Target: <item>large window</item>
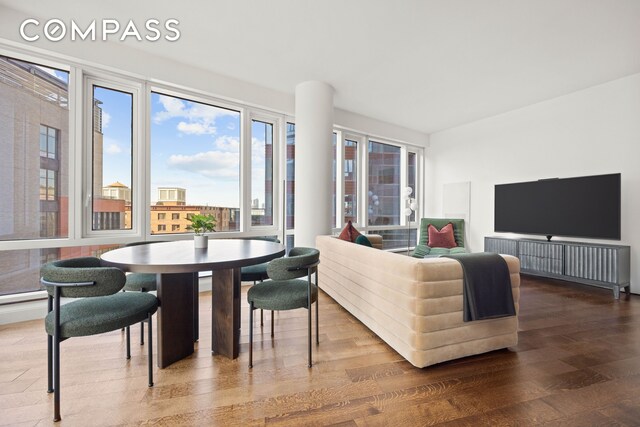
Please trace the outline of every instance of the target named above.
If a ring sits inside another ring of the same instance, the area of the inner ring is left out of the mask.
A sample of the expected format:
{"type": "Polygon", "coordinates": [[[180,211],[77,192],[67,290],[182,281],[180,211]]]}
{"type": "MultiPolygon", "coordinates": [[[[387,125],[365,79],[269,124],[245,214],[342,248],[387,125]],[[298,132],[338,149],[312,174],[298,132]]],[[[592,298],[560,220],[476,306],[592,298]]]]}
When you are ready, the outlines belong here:
{"type": "Polygon", "coordinates": [[[274,127],[272,123],[256,120],[252,120],[251,130],[252,134],[251,143],[251,225],[273,225],[273,166],[274,146],[273,141],[274,127]]]}
{"type": "Polygon", "coordinates": [[[189,224],[186,214],[202,213],[214,215],[217,220],[216,231],[235,231],[240,229],[240,138],[241,120],[239,111],[159,93],[153,92],[151,96],[151,168],[150,173],[151,233],[183,233],[189,224]],[[160,227],[157,221],[159,211],[172,214],[186,213],[176,228],[160,227]]]}
{"type": "MultiPolygon", "coordinates": [[[[4,56],[0,56],[0,181],[3,191],[0,206],[0,241],[54,239],[67,237],[69,232],[69,94],[69,72],[4,56]]],[[[0,295],[39,289],[40,249],[28,250],[0,250],[0,295]]],[[[45,250],[55,259],[59,250],[54,248],[45,250]]]]}
{"type": "MultiPolygon", "coordinates": [[[[44,262],[81,255],[98,255],[110,247],[101,244],[125,243],[158,235],[186,233],[194,214],[211,214],[217,218],[217,232],[246,232],[251,235],[284,233],[286,246],[293,247],[295,219],[295,125],[279,114],[158,83],[146,82],[113,72],[102,72],[99,66],[68,65],[42,60],[48,65],[0,56],[0,181],[5,189],[0,207],[0,295],[40,290],[39,269],[44,262]],[[73,76],[82,76],[82,84],[69,84],[73,76]],[[88,240],[97,246],[85,246],[88,240]],[[284,201],[277,195],[282,190],[284,201]]],[[[403,246],[406,227],[402,186],[420,187],[418,161],[421,151],[402,144],[339,128],[333,132],[333,198],[322,202],[333,205],[332,216],[334,231],[350,219],[361,231],[385,234],[385,248],[403,246]]],[[[415,223],[415,213],[408,219],[415,223]]]]}
{"type": "Polygon", "coordinates": [[[400,188],[401,180],[401,147],[372,141],[369,141],[368,160],[368,203],[369,225],[400,225],[401,194],[400,188]]]}
{"type": "Polygon", "coordinates": [[[92,130],[92,230],[128,230],[132,228],[132,205],[133,143],[133,94],[131,93],[91,84],[92,96],[92,112],[91,116],[92,130]]]}

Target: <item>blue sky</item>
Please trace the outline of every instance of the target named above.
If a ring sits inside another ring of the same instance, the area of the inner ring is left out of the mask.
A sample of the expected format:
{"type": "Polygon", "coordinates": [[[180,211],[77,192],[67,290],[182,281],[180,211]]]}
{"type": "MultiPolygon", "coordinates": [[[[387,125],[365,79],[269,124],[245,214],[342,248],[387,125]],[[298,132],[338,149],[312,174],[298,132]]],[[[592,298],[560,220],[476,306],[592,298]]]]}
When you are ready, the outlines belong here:
{"type": "MultiPolygon", "coordinates": [[[[157,199],[159,187],[179,187],[187,189],[187,204],[218,206],[239,207],[240,193],[239,171],[240,163],[240,112],[234,111],[156,93],[151,93],[151,199],[153,204],[157,199]]],[[[96,88],[95,97],[103,102],[104,164],[103,181],[105,185],[118,181],[131,186],[131,96],[120,92],[96,88]]],[[[264,125],[254,122],[252,129],[255,134],[252,138],[252,197],[264,202],[264,125]]]]}

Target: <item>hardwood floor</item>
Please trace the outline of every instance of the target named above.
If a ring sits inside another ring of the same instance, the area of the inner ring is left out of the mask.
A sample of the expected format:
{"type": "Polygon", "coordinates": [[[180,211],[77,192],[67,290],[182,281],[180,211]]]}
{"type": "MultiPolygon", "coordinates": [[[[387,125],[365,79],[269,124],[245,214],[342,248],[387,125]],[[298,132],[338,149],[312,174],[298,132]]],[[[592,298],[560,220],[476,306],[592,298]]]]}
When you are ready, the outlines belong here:
{"type": "MultiPolygon", "coordinates": [[[[585,426],[594,425],[640,425],[640,296],[622,296],[620,301],[613,300],[611,291],[563,282],[523,276],[519,342],[517,347],[419,369],[413,367],[323,293],[320,299],[320,345],[314,348],[314,368],[306,368],[306,310],[277,313],[275,339],[270,339],[268,314],[262,332],[257,318],[253,370],[248,370],[247,298],[243,295],[242,329],[240,357],[234,361],[210,354],[210,293],[200,296],[200,340],[196,354],[163,370],[154,369],[155,387],[146,387],[146,346],[132,345],[132,360],[125,360],[124,334],[119,331],[93,337],[71,339],[62,343],[61,425],[324,425],[371,426],[454,425],[480,426],[513,425],[585,426]]],[[[27,426],[52,424],[52,395],[46,394],[46,337],[41,320],[0,326],[0,425],[27,426]]],[[[134,341],[140,332],[137,325],[131,333],[134,341]]]]}

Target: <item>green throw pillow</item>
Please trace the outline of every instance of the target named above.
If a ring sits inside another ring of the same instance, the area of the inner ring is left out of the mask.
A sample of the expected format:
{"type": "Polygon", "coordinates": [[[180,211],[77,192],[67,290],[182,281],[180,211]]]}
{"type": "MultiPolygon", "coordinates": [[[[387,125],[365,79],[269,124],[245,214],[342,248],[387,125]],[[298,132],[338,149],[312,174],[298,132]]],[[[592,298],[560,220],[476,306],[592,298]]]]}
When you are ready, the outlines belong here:
{"type": "Polygon", "coordinates": [[[358,244],[365,246],[372,247],[372,245],[368,238],[367,237],[363,235],[360,235],[356,238],[355,243],[358,244]]]}

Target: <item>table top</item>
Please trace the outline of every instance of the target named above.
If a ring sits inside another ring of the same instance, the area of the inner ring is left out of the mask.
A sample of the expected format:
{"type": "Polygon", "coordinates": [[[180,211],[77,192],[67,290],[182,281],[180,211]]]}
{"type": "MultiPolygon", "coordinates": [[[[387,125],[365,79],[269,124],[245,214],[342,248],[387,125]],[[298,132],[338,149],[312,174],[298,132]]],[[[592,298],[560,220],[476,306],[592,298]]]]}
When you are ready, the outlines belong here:
{"type": "Polygon", "coordinates": [[[184,273],[234,268],[263,263],[285,255],[285,248],[282,244],[266,241],[242,239],[209,239],[208,249],[195,249],[193,240],[185,240],[124,247],[106,252],[101,257],[102,265],[117,267],[125,271],[147,273],[184,273]]]}

